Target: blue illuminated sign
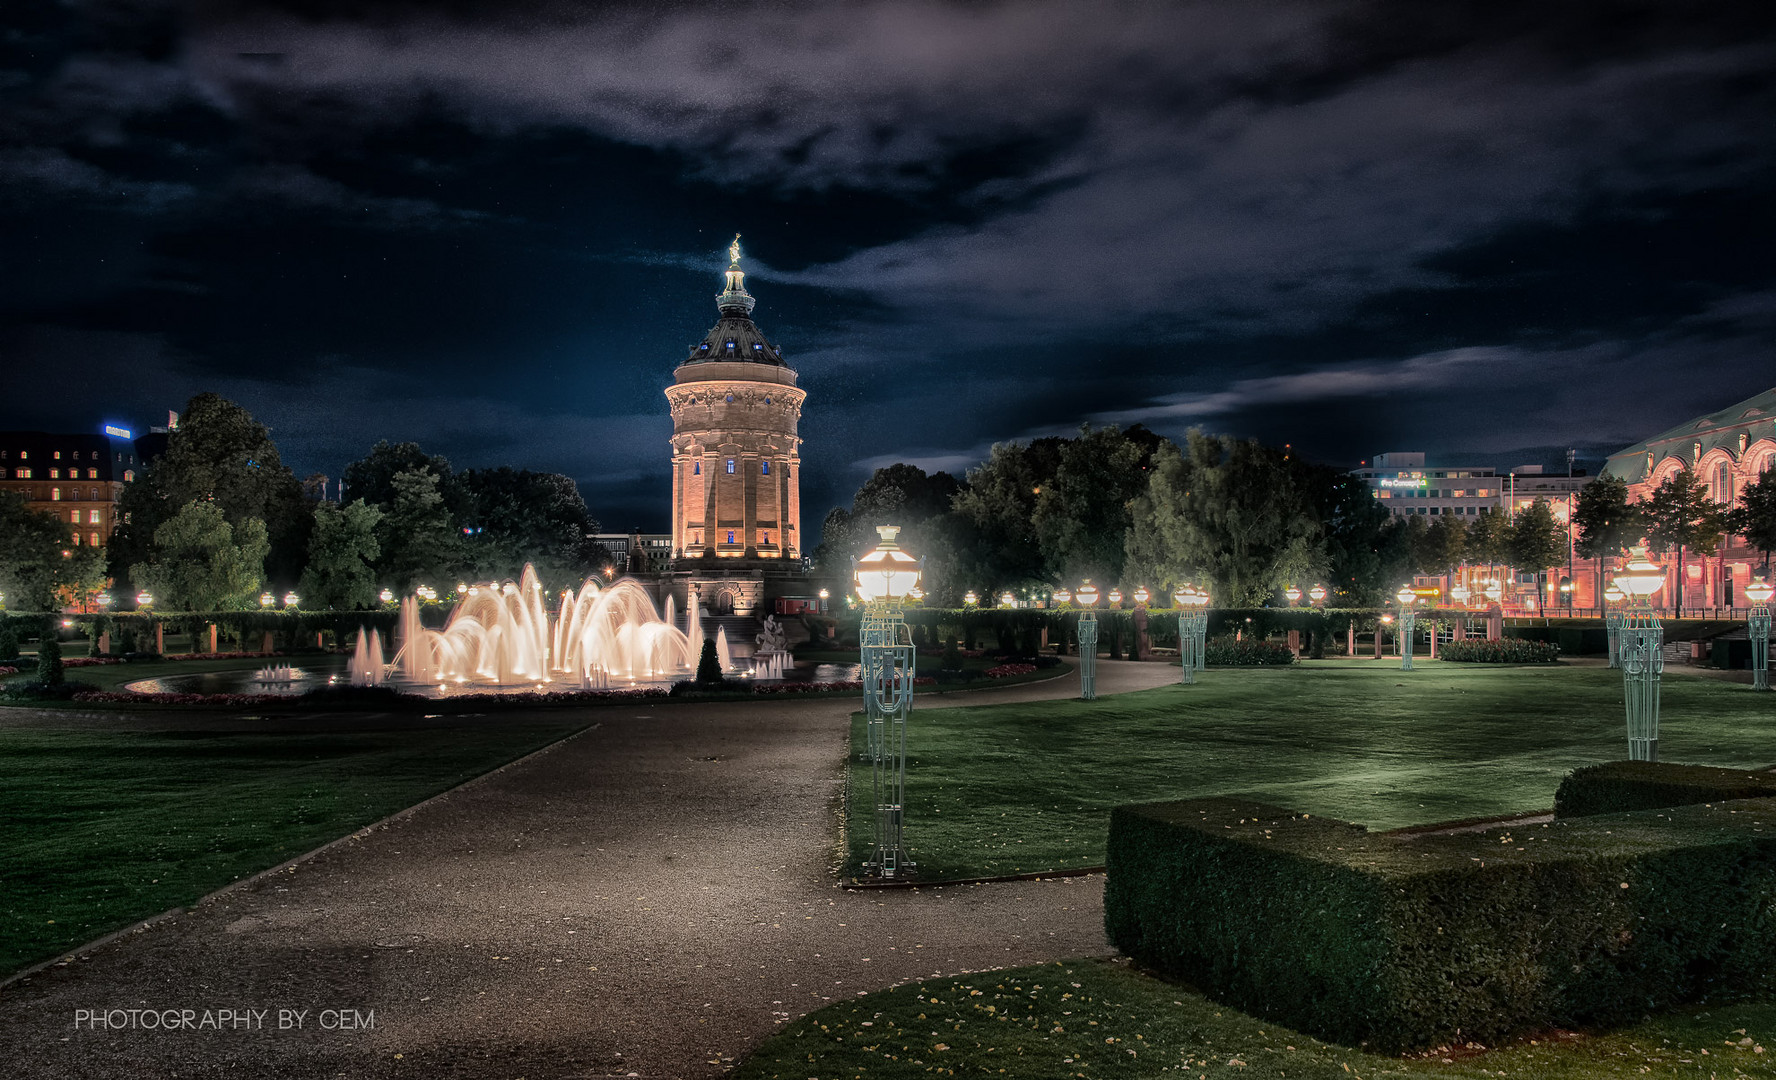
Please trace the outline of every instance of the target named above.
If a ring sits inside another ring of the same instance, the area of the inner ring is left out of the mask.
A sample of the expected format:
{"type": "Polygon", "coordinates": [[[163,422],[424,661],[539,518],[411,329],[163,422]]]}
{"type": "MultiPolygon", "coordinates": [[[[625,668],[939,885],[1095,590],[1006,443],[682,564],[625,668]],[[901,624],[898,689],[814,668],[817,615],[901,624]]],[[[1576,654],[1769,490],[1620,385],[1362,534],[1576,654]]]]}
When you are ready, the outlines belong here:
{"type": "Polygon", "coordinates": [[[128,440],[133,438],[131,430],[123,427],[108,424],[103,427],[104,433],[109,436],[128,440]]]}

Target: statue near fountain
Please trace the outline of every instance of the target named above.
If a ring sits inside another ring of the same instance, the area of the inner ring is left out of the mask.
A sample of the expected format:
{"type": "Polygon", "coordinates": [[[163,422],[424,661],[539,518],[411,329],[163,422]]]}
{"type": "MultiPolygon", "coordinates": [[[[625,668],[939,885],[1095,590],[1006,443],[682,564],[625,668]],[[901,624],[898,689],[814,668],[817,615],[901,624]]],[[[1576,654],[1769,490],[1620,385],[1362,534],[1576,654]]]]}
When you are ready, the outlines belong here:
{"type": "Polygon", "coordinates": [[[752,674],[757,679],[781,679],[792,662],[787,636],[774,616],[768,615],[763,620],[761,632],[755,637],[755,650],[752,660],[752,674]]]}

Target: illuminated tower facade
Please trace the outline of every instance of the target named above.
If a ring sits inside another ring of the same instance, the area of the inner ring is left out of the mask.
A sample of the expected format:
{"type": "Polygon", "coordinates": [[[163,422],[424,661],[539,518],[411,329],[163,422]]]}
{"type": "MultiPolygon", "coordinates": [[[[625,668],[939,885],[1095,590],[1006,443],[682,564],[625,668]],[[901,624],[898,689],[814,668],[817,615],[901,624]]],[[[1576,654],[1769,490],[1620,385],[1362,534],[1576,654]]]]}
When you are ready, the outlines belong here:
{"type": "Polygon", "coordinates": [[[675,372],[675,383],[665,391],[672,416],[673,550],[682,559],[799,560],[803,550],[799,490],[800,469],[798,424],[805,395],[778,347],[766,339],[750,316],[756,300],[745,290],[739,236],[735,236],[723,292],[717,297],[720,319],[675,372]]]}

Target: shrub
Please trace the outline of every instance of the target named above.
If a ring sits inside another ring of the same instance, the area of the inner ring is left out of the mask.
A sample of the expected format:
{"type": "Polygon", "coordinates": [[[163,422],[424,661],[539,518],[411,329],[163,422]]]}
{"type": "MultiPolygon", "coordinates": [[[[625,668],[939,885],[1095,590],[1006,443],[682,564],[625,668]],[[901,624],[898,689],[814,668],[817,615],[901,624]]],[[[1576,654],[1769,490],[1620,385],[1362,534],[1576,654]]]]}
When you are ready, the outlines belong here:
{"type": "Polygon", "coordinates": [[[1574,770],[1563,779],[1555,795],[1555,814],[1563,818],[1776,796],[1776,775],[1733,769],[1655,762],[1619,761],[1574,770]]]}
{"type": "Polygon", "coordinates": [[[1508,664],[1551,663],[1558,661],[1560,648],[1551,642],[1506,638],[1499,640],[1469,639],[1448,642],[1440,647],[1439,658],[1447,661],[1508,664]]]}
{"type": "Polygon", "coordinates": [[[65,677],[61,646],[53,633],[46,633],[40,640],[38,656],[37,682],[44,686],[53,686],[61,684],[65,681],[65,677]]]}
{"type": "Polygon", "coordinates": [[[18,658],[18,639],[15,633],[8,627],[0,626],[0,661],[10,661],[18,658]]]}
{"type": "Polygon", "coordinates": [[[718,656],[716,642],[711,638],[705,638],[702,645],[695,681],[702,684],[720,684],[723,680],[723,673],[718,656]]]}
{"type": "Polygon", "coordinates": [[[1285,645],[1254,638],[1239,640],[1229,637],[1221,637],[1205,642],[1204,666],[1229,667],[1287,665],[1295,662],[1295,657],[1285,645]]]}
{"type": "Polygon", "coordinates": [[[948,671],[960,671],[963,667],[963,658],[962,653],[955,639],[953,638],[947,642],[940,661],[940,669],[948,671]]]}
{"type": "Polygon", "coordinates": [[[1219,1001],[1320,1037],[1394,1052],[1460,1040],[1487,1043],[1546,1028],[1617,1024],[1716,994],[1765,993],[1776,987],[1776,935],[1768,931],[1768,913],[1776,902],[1776,828],[1776,798],[1562,820],[1543,827],[1502,827],[1458,834],[1372,835],[1361,827],[1230,797],[1116,808],[1111,817],[1105,902],[1106,930],[1115,945],[1141,963],[1188,980],[1219,1001]]]}

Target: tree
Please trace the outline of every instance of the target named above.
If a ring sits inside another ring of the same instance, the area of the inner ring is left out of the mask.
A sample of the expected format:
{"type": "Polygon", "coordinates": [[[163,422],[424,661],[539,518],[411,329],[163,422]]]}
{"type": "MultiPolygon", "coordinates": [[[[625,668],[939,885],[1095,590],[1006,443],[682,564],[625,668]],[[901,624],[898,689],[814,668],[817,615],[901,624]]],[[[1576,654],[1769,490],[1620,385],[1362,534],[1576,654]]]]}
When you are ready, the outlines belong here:
{"type": "Polygon", "coordinates": [[[45,686],[62,685],[65,681],[65,670],[61,647],[53,623],[50,628],[45,629],[39,643],[37,674],[37,682],[45,686]]]}
{"type": "Polygon", "coordinates": [[[109,587],[111,580],[106,574],[107,556],[102,548],[91,546],[75,546],[63,550],[55,570],[53,596],[57,609],[85,609],[99,592],[109,587]]]}
{"type": "MultiPolygon", "coordinates": [[[[516,578],[526,563],[534,564],[541,580],[557,588],[576,587],[602,563],[589,536],[599,530],[575,482],[567,475],[503,468],[465,471],[455,478],[468,504],[468,516],[452,520],[463,528],[464,550],[472,574],[484,578],[516,578]]],[[[440,477],[439,492],[449,510],[448,484],[440,477]]]]}
{"type": "MultiPolygon", "coordinates": [[[[1512,522],[1506,540],[1506,550],[1511,564],[1520,569],[1535,570],[1540,585],[1549,567],[1564,561],[1568,552],[1568,541],[1565,529],[1557,520],[1547,499],[1537,498],[1532,505],[1519,511],[1512,522]]],[[[1538,590],[1538,597],[1546,594],[1538,590]]]]}
{"type": "Polygon", "coordinates": [[[1482,508],[1468,529],[1467,540],[1468,555],[1471,561],[1481,563],[1494,570],[1500,565],[1509,561],[1509,543],[1511,532],[1511,522],[1507,515],[1495,508],[1482,508]]]}
{"type": "Polygon", "coordinates": [[[953,509],[970,524],[976,545],[969,556],[979,583],[988,596],[1002,589],[1046,580],[1044,554],[1033,523],[1040,489],[1057,473],[1064,439],[1050,437],[1034,440],[1027,444],[1003,443],[994,445],[987,461],[967,472],[964,486],[952,500],[953,509]]]}
{"type": "Polygon", "coordinates": [[[1674,473],[1658,486],[1642,504],[1647,526],[1647,537],[1650,545],[1661,552],[1676,552],[1678,560],[1677,573],[1678,586],[1674,600],[1675,615],[1681,617],[1686,552],[1692,552],[1705,557],[1714,553],[1722,537],[1726,517],[1723,508],[1712,500],[1705,484],[1689,470],[1683,469],[1674,473]]]}
{"type": "Polygon", "coordinates": [[[1764,553],[1764,569],[1768,574],[1771,552],[1776,549],[1776,468],[1765,470],[1758,479],[1744,486],[1738,502],[1727,514],[1726,529],[1744,537],[1747,545],[1764,553]]]}
{"type": "Polygon", "coordinates": [[[19,492],[0,491],[0,590],[13,610],[48,611],[55,609],[55,593],[66,572],[63,565],[73,554],[67,527],[54,514],[30,509],[27,498],[19,492]]]}
{"type": "Polygon", "coordinates": [[[1416,538],[1412,550],[1413,569],[1416,573],[1439,575],[1447,573],[1461,564],[1465,557],[1467,544],[1467,528],[1465,520],[1449,513],[1426,519],[1415,515],[1413,521],[1429,522],[1416,538]]]}
{"type": "Polygon", "coordinates": [[[1646,523],[1640,507],[1630,502],[1626,482],[1617,476],[1603,475],[1590,482],[1578,493],[1573,510],[1573,522],[1576,533],[1574,545],[1577,554],[1596,563],[1596,595],[1602,597],[1605,561],[1615,557],[1645,534],[1646,523]]]}
{"type": "Polygon", "coordinates": [[[394,478],[402,472],[429,471],[438,478],[440,495],[455,521],[464,522],[472,515],[472,500],[459,483],[449,460],[440,455],[427,455],[417,443],[407,442],[395,444],[381,439],[363,459],[347,465],[343,474],[345,493],[350,497],[363,499],[368,505],[386,510],[394,504],[396,496],[394,478]]]}
{"type": "Polygon", "coordinates": [[[1123,581],[1127,534],[1132,523],[1130,503],[1146,490],[1154,456],[1162,441],[1142,426],[1124,431],[1113,425],[1095,429],[1083,426],[1078,437],[1062,444],[1053,475],[1036,487],[1032,521],[1046,579],[1070,584],[1084,577],[1114,585],[1123,581]]]}
{"type": "Polygon", "coordinates": [[[320,503],[316,507],[307,565],[300,580],[299,590],[305,607],[324,609],[363,609],[375,606],[379,594],[374,566],[381,549],[376,530],[383,517],[381,511],[357,498],[349,504],[320,503]]]}
{"type": "Polygon", "coordinates": [[[1321,527],[1308,511],[1296,470],[1286,452],[1251,441],[1208,435],[1192,430],[1184,453],[1168,444],[1157,454],[1146,494],[1136,498],[1126,547],[1136,572],[1169,588],[1190,578],[1206,574],[1220,603],[1228,606],[1254,606],[1269,599],[1283,580],[1304,580],[1325,564],[1318,543],[1321,527]]]}
{"type": "Polygon", "coordinates": [[[381,520],[377,535],[380,551],[379,573],[400,594],[409,593],[417,584],[428,583],[448,589],[465,565],[461,535],[445,505],[438,476],[426,469],[397,473],[392,482],[393,501],[381,520]]]}
{"type": "Polygon", "coordinates": [[[1319,557],[1335,602],[1351,606],[1374,606],[1390,599],[1398,581],[1409,564],[1406,520],[1394,516],[1377,500],[1368,484],[1344,471],[1316,466],[1301,466],[1300,484],[1319,528],[1319,557]]]}
{"type": "Polygon", "coordinates": [[[120,526],[112,541],[112,575],[124,579],[133,566],[154,561],[153,542],[159,528],[191,502],[200,501],[219,507],[226,522],[237,530],[248,520],[260,521],[271,545],[268,565],[272,581],[294,584],[303,566],[312,519],[310,504],[303,498],[300,482],[282,461],[268,429],[239,405],[213,393],[201,393],[187,402],[178,427],[170,433],[166,452],[125,489],[119,503],[120,526]]]}
{"type": "Polygon", "coordinates": [[[264,566],[269,547],[265,523],[253,517],[234,527],[216,503],[192,501],[155,531],[153,561],[131,567],[131,579],[152,591],[162,607],[192,611],[243,610],[254,607],[264,578],[264,566]]]}

